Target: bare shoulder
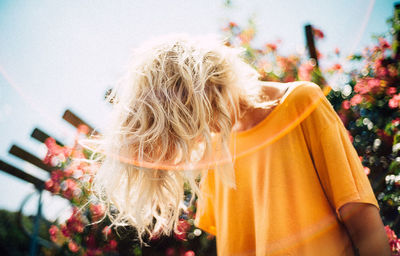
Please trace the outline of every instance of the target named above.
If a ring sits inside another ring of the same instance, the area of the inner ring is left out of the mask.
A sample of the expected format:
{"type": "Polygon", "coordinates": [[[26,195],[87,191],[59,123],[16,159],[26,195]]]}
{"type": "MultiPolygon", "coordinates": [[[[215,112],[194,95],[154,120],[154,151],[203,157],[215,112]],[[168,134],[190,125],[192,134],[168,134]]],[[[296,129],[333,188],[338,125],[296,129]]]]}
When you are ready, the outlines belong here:
{"type": "Polygon", "coordinates": [[[269,81],[260,81],[261,91],[261,93],[265,96],[266,96],[271,100],[275,100],[281,98],[290,86],[290,83],[271,82],[269,81]]]}
{"type": "Polygon", "coordinates": [[[284,83],[278,82],[261,81],[260,84],[262,88],[261,90],[263,95],[267,96],[271,100],[278,99],[284,97],[285,93],[289,93],[295,89],[300,93],[305,95],[298,96],[302,98],[305,96],[309,96],[309,97],[313,95],[322,93],[321,88],[316,84],[312,82],[306,81],[300,81],[284,83]]]}

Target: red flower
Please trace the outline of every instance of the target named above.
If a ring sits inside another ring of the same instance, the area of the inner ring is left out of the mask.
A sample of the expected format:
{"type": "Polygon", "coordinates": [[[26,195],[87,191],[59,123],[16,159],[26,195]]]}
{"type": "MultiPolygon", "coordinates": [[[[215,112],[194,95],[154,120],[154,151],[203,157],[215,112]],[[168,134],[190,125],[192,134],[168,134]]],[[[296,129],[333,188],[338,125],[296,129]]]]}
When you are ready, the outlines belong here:
{"type": "Polygon", "coordinates": [[[347,118],[347,116],[343,113],[339,112],[338,114],[343,124],[346,126],[348,121],[347,118]]]}
{"type": "Polygon", "coordinates": [[[92,234],[91,234],[87,236],[86,239],[86,243],[88,248],[95,248],[96,246],[96,240],[94,235],[92,234]]]}
{"type": "Polygon", "coordinates": [[[388,89],[387,87],[386,94],[390,96],[391,96],[397,92],[397,91],[396,87],[389,87],[388,89]]]}
{"type": "Polygon", "coordinates": [[[340,55],[340,51],[339,48],[335,48],[335,53],[336,55],[340,55]]]}
{"type": "Polygon", "coordinates": [[[108,236],[110,235],[112,231],[110,227],[109,226],[105,226],[102,231],[103,235],[107,237],[108,236]]]}
{"type": "Polygon", "coordinates": [[[174,256],[175,254],[175,249],[172,247],[170,247],[166,249],[165,254],[167,256],[174,256]]]}
{"type": "Polygon", "coordinates": [[[64,175],[63,171],[61,170],[54,170],[56,171],[52,171],[51,174],[51,179],[55,182],[60,182],[64,175]]]}
{"type": "Polygon", "coordinates": [[[186,238],[186,232],[190,229],[190,225],[186,220],[180,219],[182,220],[179,220],[177,228],[178,232],[175,233],[175,238],[179,240],[185,240],[186,238]]]}
{"type": "Polygon", "coordinates": [[[67,230],[68,228],[69,233],[82,233],[84,229],[84,225],[81,219],[81,214],[79,213],[77,208],[74,208],[71,217],[67,220],[66,224],[67,230]]]}
{"type": "Polygon", "coordinates": [[[233,28],[234,27],[238,27],[237,23],[233,22],[229,22],[229,27],[233,28]]]}
{"type": "Polygon", "coordinates": [[[391,47],[389,43],[388,44],[387,40],[381,37],[377,40],[379,41],[379,46],[383,49],[387,49],[391,47]]]}
{"type": "Polygon", "coordinates": [[[388,75],[388,71],[387,68],[383,67],[379,67],[376,72],[378,77],[384,77],[388,75]]]}
{"type": "Polygon", "coordinates": [[[341,65],[337,63],[338,64],[333,65],[332,69],[336,71],[341,71],[342,70],[342,66],[341,65]]]}
{"type": "Polygon", "coordinates": [[[69,237],[70,235],[70,233],[66,225],[62,224],[61,223],[60,228],[62,233],[65,237],[69,237]]]}
{"type": "Polygon", "coordinates": [[[102,250],[94,248],[88,248],[87,252],[86,252],[85,256],[101,256],[105,254],[102,251],[102,250]]]}
{"type": "Polygon", "coordinates": [[[324,32],[323,34],[322,30],[315,28],[313,28],[313,32],[314,36],[318,39],[323,39],[324,37],[324,32]]]}
{"type": "Polygon", "coordinates": [[[400,119],[398,116],[396,119],[392,120],[392,125],[397,126],[400,124],[400,119]]]}
{"type": "Polygon", "coordinates": [[[110,239],[109,246],[110,251],[111,250],[115,250],[117,247],[117,242],[116,241],[112,239],[111,241],[110,239]]]}
{"type": "Polygon", "coordinates": [[[349,138],[352,143],[353,143],[354,139],[349,130],[348,132],[347,130],[349,138]]]}
{"type": "Polygon", "coordinates": [[[267,43],[266,46],[266,48],[274,52],[277,50],[277,45],[272,43],[267,43]]]}
{"type": "Polygon", "coordinates": [[[68,247],[71,252],[75,253],[79,251],[79,247],[78,246],[75,242],[71,240],[68,244],[68,247]]]}
{"type": "Polygon", "coordinates": [[[342,103],[342,108],[346,110],[348,110],[351,106],[351,105],[350,101],[346,100],[345,99],[342,103]]]}

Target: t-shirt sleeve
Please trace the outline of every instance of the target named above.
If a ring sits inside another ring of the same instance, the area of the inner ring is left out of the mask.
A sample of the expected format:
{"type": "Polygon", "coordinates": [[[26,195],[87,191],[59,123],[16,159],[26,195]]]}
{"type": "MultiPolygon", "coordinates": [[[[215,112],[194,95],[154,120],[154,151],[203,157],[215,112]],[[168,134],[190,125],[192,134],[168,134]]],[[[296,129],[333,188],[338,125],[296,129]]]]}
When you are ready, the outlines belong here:
{"type": "Polygon", "coordinates": [[[308,89],[313,98],[318,98],[319,101],[315,109],[301,124],[308,148],[310,153],[322,187],[331,205],[335,210],[339,219],[342,220],[338,210],[347,203],[354,202],[365,203],[374,205],[380,209],[367,176],[364,171],[364,168],[358,155],[341,120],[327,99],[318,85],[312,84],[308,89]]]}
{"type": "Polygon", "coordinates": [[[196,215],[195,219],[194,224],[201,229],[215,236],[216,234],[216,230],[214,210],[214,194],[215,186],[214,175],[213,171],[207,171],[202,173],[202,180],[200,186],[200,190],[201,196],[198,201],[196,215]]]}

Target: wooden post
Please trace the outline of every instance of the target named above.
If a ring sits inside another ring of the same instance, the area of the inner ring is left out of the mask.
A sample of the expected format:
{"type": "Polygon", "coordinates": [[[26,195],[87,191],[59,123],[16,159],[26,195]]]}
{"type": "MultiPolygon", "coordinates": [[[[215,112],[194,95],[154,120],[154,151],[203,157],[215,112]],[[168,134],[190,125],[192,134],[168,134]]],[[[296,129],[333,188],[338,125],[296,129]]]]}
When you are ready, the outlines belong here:
{"type": "Polygon", "coordinates": [[[0,170],[1,170],[7,173],[16,177],[32,184],[38,189],[40,190],[44,188],[44,181],[33,176],[1,160],[0,161],[0,170]]]}
{"type": "MultiPolygon", "coordinates": [[[[67,109],[64,113],[62,118],[75,127],[78,128],[78,126],[82,124],[87,126],[89,129],[89,134],[92,134],[94,130],[94,128],[93,127],[89,125],[76,115],[71,111],[67,109]]],[[[99,133],[95,131],[94,134],[98,134],[99,133]]]]}
{"type": "MultiPolygon", "coordinates": [[[[35,128],[31,134],[31,137],[43,143],[44,143],[47,138],[51,137],[51,136],[47,134],[38,128],[35,128]]],[[[61,146],[65,146],[60,141],[56,140],[56,143],[61,146]]]]}
{"type": "Polygon", "coordinates": [[[12,145],[12,146],[9,151],[9,153],[15,156],[32,164],[50,173],[56,168],[54,168],[52,167],[43,163],[43,161],[35,156],[16,145],[12,145]]]}
{"type": "Polygon", "coordinates": [[[309,54],[310,59],[313,59],[315,62],[316,67],[318,67],[318,58],[316,49],[312,25],[308,24],[305,27],[305,33],[306,37],[307,47],[309,54]]]}

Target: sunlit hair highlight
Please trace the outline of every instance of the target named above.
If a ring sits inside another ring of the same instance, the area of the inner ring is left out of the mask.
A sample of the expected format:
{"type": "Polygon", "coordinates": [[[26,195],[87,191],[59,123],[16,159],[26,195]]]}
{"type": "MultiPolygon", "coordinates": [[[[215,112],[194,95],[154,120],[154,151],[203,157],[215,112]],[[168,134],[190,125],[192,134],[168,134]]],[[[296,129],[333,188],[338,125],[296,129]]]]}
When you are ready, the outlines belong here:
{"type": "Polygon", "coordinates": [[[136,228],[140,239],[154,235],[168,234],[177,229],[178,218],[183,207],[184,187],[185,182],[191,186],[194,195],[200,195],[197,180],[201,170],[195,167],[198,161],[209,161],[210,165],[207,169],[212,169],[224,177],[225,182],[234,188],[234,174],[232,161],[219,165],[213,165],[213,161],[223,157],[235,158],[230,155],[229,146],[232,127],[242,110],[252,106],[266,108],[276,105],[276,101],[266,101],[260,95],[257,72],[241,59],[242,50],[226,47],[223,42],[214,36],[198,37],[183,35],[174,35],[150,40],[135,50],[126,75],[108,97],[114,102],[112,112],[107,129],[99,139],[95,140],[97,144],[95,151],[100,152],[102,157],[97,159],[101,164],[94,180],[94,188],[98,199],[106,205],[108,215],[115,226],[132,226],[136,228]],[[135,159],[136,163],[156,163],[184,166],[184,169],[146,168],[120,159],[135,159]]]}

